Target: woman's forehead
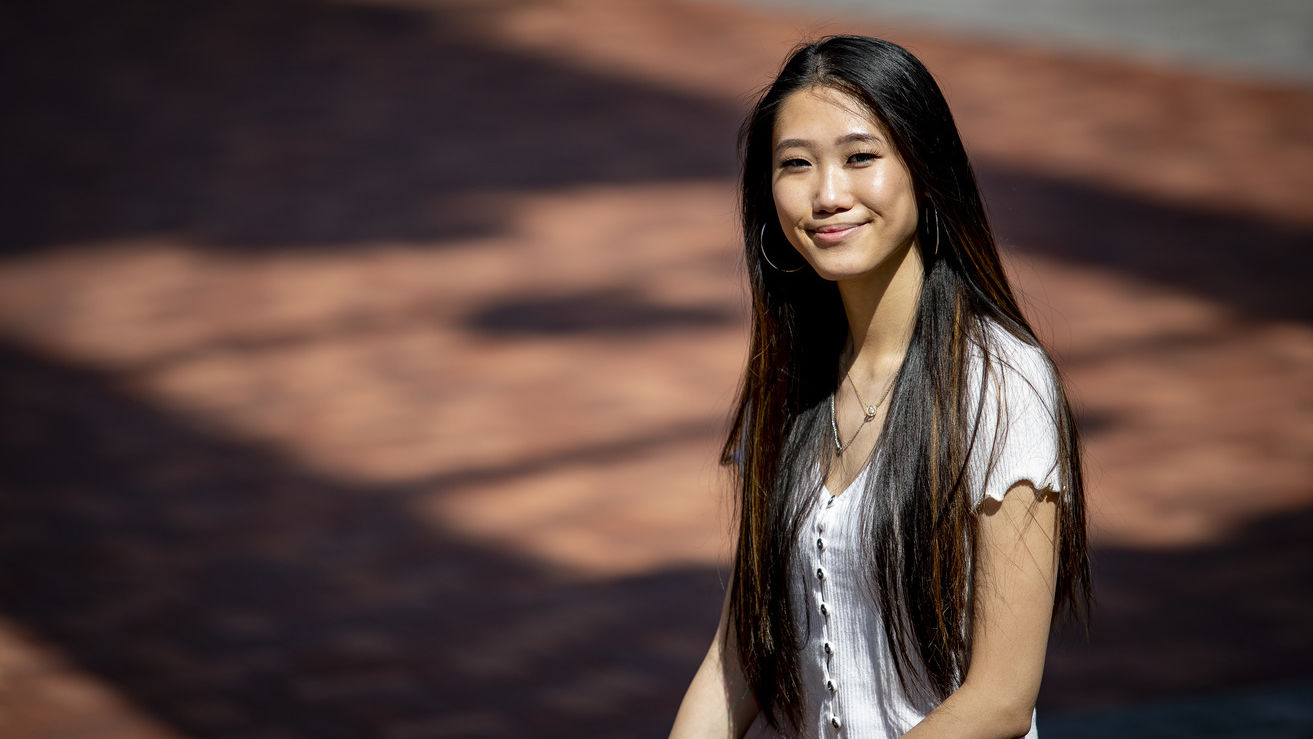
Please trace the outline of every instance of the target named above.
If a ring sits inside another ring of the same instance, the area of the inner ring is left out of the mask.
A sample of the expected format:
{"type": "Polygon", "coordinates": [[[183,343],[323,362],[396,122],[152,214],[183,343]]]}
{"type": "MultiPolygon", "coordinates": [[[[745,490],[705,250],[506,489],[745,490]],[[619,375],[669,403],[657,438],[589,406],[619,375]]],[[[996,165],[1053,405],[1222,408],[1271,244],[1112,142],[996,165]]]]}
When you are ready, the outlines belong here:
{"type": "Polygon", "coordinates": [[[786,96],[777,110],[772,133],[773,146],[786,139],[808,140],[817,143],[830,143],[824,139],[855,133],[869,133],[888,140],[887,130],[883,122],[864,101],[843,90],[828,86],[814,85],[796,91],[786,96]]]}

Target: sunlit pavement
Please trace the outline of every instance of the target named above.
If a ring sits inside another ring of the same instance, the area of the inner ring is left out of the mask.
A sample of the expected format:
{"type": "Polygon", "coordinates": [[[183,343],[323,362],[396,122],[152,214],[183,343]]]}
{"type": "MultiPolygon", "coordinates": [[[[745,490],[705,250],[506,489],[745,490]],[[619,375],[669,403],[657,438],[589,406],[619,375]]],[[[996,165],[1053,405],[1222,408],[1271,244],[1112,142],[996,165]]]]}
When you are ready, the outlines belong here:
{"type": "Polygon", "coordinates": [[[1068,631],[1054,641],[1039,708],[1054,735],[1185,736],[1307,736],[1313,582],[1313,301],[1305,284],[1313,262],[1313,89],[876,23],[816,25],[816,12],[648,1],[374,2],[237,2],[5,5],[0,55],[12,71],[1,173],[7,226],[0,266],[0,735],[23,737],[242,737],[659,736],[713,630],[728,555],[731,506],[714,459],[744,353],[745,305],[734,226],[734,131],[747,101],[801,35],[846,29],[887,35],[918,52],[945,87],[980,173],[1015,279],[1068,377],[1086,437],[1099,604],[1090,640],[1068,631]]]}

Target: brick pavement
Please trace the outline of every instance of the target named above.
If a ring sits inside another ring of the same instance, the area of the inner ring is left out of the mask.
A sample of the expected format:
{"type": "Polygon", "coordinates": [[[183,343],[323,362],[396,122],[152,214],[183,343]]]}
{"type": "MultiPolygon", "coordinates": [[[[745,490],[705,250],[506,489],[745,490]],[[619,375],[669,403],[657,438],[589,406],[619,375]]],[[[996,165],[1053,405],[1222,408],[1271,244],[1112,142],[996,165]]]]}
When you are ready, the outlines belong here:
{"type": "MultiPolygon", "coordinates": [[[[111,14],[99,5],[15,3],[2,12],[31,34],[3,45],[7,67],[27,69],[14,88],[1,180],[12,217],[0,260],[0,513],[0,734],[29,737],[520,736],[660,736],[713,625],[727,549],[729,510],[713,455],[743,355],[743,290],[734,251],[732,137],[746,98],[811,22],[807,16],[730,5],[554,0],[537,3],[141,3],[111,14]]],[[[867,24],[855,30],[884,33],[918,51],[945,85],[977,161],[1015,276],[1068,373],[1088,439],[1100,608],[1090,646],[1068,636],[1054,643],[1040,711],[1104,711],[1307,675],[1310,567],[1313,317],[1303,279],[1313,255],[1313,92],[867,24]]]]}

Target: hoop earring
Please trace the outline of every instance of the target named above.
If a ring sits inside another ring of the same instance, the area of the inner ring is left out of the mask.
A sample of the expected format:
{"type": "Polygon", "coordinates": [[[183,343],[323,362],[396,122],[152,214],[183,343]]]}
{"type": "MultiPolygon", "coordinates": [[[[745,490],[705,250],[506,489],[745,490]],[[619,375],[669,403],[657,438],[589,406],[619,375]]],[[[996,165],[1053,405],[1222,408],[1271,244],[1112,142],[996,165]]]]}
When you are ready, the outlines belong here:
{"type": "Polygon", "coordinates": [[[933,213],[934,217],[935,241],[935,245],[933,251],[933,256],[937,257],[938,253],[940,238],[940,227],[939,216],[937,208],[932,200],[929,200],[931,212],[933,213]]]}
{"type": "Polygon", "coordinates": [[[759,247],[762,257],[770,267],[781,273],[794,273],[799,271],[803,268],[803,264],[791,269],[784,269],[780,268],[771,261],[766,251],[765,244],[765,238],[766,224],[762,224],[759,242],[759,247]]]}

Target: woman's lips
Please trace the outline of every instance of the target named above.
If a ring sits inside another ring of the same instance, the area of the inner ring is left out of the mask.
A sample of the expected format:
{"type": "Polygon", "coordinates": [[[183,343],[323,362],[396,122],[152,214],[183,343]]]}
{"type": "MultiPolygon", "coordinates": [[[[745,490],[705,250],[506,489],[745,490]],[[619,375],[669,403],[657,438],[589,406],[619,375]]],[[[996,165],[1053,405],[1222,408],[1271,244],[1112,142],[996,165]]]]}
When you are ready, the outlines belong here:
{"type": "Polygon", "coordinates": [[[841,242],[853,233],[864,224],[856,223],[838,224],[828,225],[812,230],[811,233],[813,240],[823,244],[836,244],[841,242]]]}

